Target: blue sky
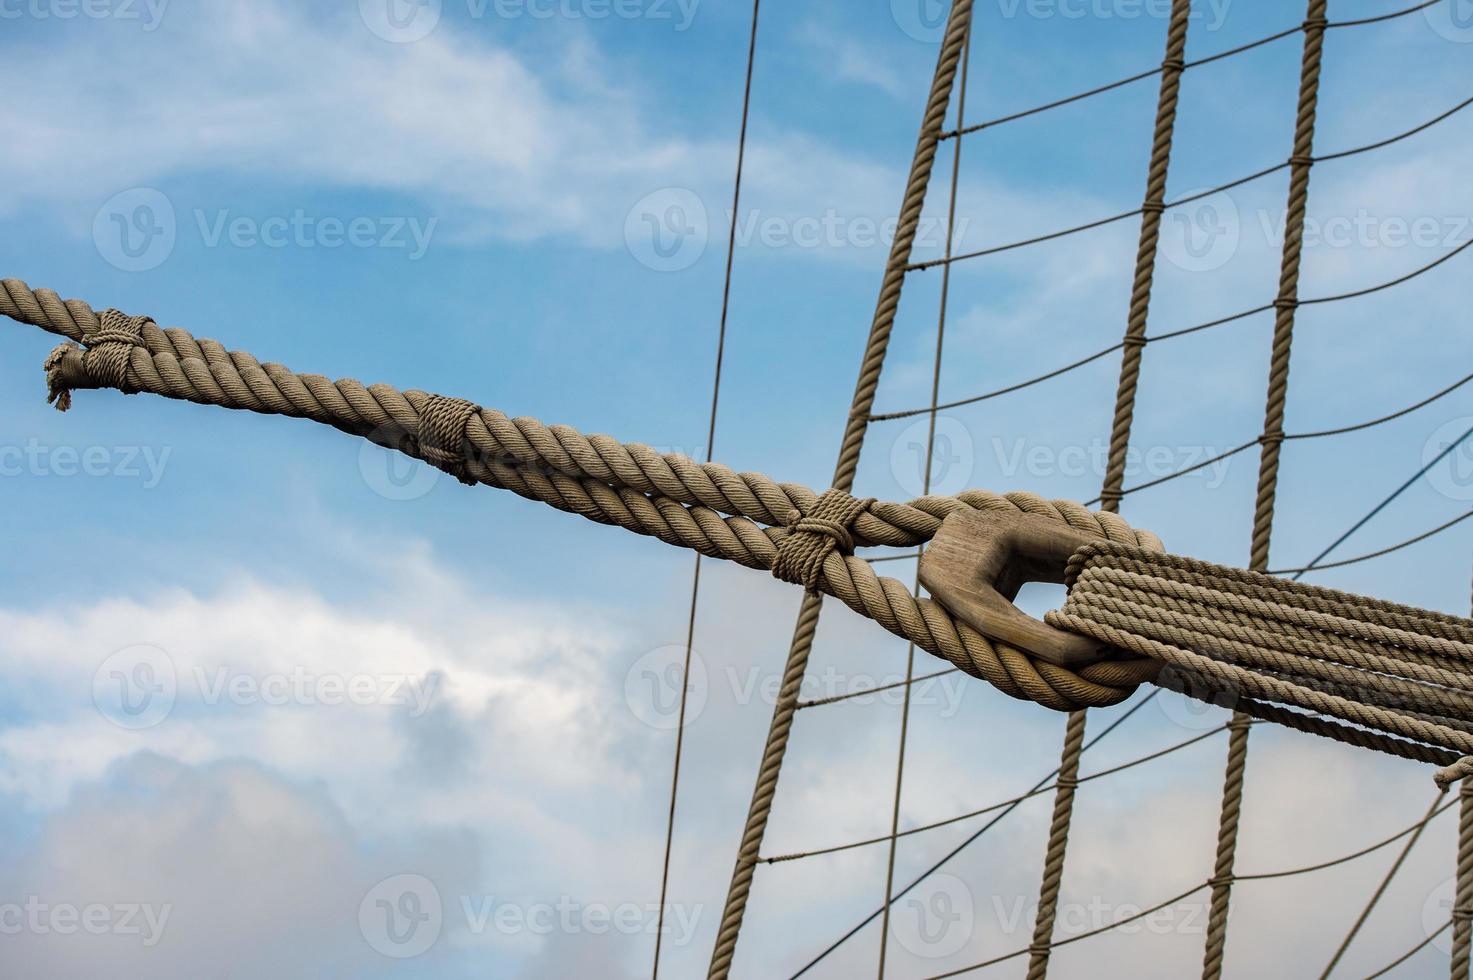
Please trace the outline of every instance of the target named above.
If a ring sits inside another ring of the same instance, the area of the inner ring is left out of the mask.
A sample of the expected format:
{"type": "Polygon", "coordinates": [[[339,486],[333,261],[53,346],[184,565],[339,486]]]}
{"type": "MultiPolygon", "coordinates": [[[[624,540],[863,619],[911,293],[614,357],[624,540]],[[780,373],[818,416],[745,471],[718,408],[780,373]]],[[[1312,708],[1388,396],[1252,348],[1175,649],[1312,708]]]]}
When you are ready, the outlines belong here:
{"type": "MultiPolygon", "coordinates": [[[[307,423],[87,391],[66,416],[45,405],[40,367],[51,338],[0,328],[5,563],[0,565],[0,799],[0,910],[27,905],[169,908],[153,942],[115,927],[96,936],[30,928],[0,936],[8,976],[94,976],[100,965],[157,976],[638,976],[648,970],[674,731],[658,684],[683,643],[690,555],[485,488],[471,489],[307,423]],[[384,956],[371,917],[423,883],[441,899],[436,938],[413,959],[384,956]],[[108,700],[110,678],[142,664],[175,679],[169,710],[140,722],[108,700]]],[[[154,318],[298,369],[460,395],[505,410],[703,458],[750,6],[697,0],[473,2],[328,4],[0,0],[0,126],[13,137],[0,165],[0,275],[154,318]],[[672,214],[686,237],[650,236],[672,214]]],[[[828,480],[935,56],[934,4],[769,4],[762,10],[715,457],[816,488],[828,480]]],[[[701,706],[688,728],[664,964],[671,977],[704,970],[797,596],[752,571],[707,564],[695,645],[701,706]]],[[[955,266],[941,392],[950,401],[1013,383],[1116,342],[1123,328],[1138,225],[1133,220],[955,266]]],[[[1157,95],[1153,79],[964,140],[955,247],[967,252],[1082,223],[1139,204],[1157,95]]],[[[1300,311],[1287,422],[1291,433],[1349,425],[1403,408],[1469,373],[1469,251],[1395,290],[1300,311]]],[[[1394,279],[1473,239],[1467,113],[1393,146],[1314,168],[1301,295],[1324,296],[1394,279]]],[[[1208,874],[1224,743],[1219,737],[1082,791],[1061,931],[1180,891],[1208,874]]],[[[1428,771],[1294,735],[1256,730],[1240,865],[1256,872],[1334,857],[1410,824],[1433,795],[1428,771]]],[[[1152,0],[990,0],[977,6],[966,118],[1002,116],[1158,64],[1165,23],[1152,0]]],[[[1097,495],[1119,361],[1112,355],[1060,379],[944,414],[943,493],[971,485],[1086,500],[1097,495]]],[[[1330,153],[1393,136],[1465,100],[1473,34],[1464,0],[1327,37],[1316,150],[1330,153]]],[[[919,691],[912,718],[902,823],[925,823],[1017,794],[1056,763],[1063,718],[953,676],[919,691]]],[[[1147,349],[1128,486],[1247,441],[1259,431],[1272,317],[1262,315],[1147,349]]],[[[1272,564],[1302,565],[1473,421],[1473,385],[1386,426],[1286,446],[1272,564]]],[[[782,854],[886,830],[900,704],[869,699],[800,714],[765,852],[782,854]]],[[[1281,172],[1167,215],[1149,330],[1162,332],[1268,302],[1275,290],[1287,175],[1281,172]]],[[[1299,36],[1186,73],[1167,197],[1182,197],[1284,160],[1293,127],[1299,36]]],[[[1038,799],[969,849],[925,900],[971,902],[973,926],[938,948],[895,926],[889,974],[923,977],[1027,944],[1048,811],[1038,799]]],[[[759,869],[736,973],[786,976],[877,904],[884,885],[883,847],[759,869]]],[[[1290,977],[1321,967],[1392,857],[1383,852],[1342,869],[1237,891],[1230,971],[1290,977]]],[[[1252,454],[1126,499],[1122,512],[1182,554],[1245,562],[1257,465],[1252,454]]],[[[1411,548],[1311,580],[1452,612],[1467,611],[1470,571],[1468,524],[1411,548]]],[[[1366,972],[1415,944],[1452,870],[1451,817],[1430,828],[1343,965],[1366,972]]],[[[1197,968],[1202,925],[1187,902],[1157,930],[1094,938],[1058,952],[1057,971],[1169,977],[1197,968]]],[[[1473,456],[1459,450],[1341,548],[1348,557],[1404,540],[1473,507],[1473,456]]],[[[929,394],[940,271],[909,277],[876,409],[923,406],[929,394]]],[[[829,609],[813,660],[814,697],[896,678],[904,646],[843,609],[829,609]]],[[[1090,754],[1087,773],[1206,731],[1222,719],[1164,694],[1090,754]]],[[[1297,4],[1196,3],[1187,57],[1204,57],[1297,23],[1297,4]]],[[[876,423],[866,445],[859,490],[889,500],[919,494],[915,419],[876,423]]],[[[906,839],[896,862],[904,881],[963,839],[976,821],[906,839]]],[[[951,145],[941,154],[917,258],[940,254],[951,145]]],[[[836,977],[874,968],[879,928],[871,926],[813,973],[836,977]]],[[[1398,10],[1389,0],[1335,0],[1332,21],[1398,10]]],[[[1447,952],[1434,942],[1405,975],[1440,974],[1447,952]]]]}

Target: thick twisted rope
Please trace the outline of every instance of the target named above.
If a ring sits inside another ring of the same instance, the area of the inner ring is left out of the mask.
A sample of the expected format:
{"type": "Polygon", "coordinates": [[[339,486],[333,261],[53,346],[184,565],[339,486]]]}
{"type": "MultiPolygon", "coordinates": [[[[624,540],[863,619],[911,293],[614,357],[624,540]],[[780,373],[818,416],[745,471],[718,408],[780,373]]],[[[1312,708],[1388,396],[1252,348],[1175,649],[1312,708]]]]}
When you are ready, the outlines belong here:
{"type": "MultiPolygon", "coordinates": [[[[900,298],[962,52],[971,27],[973,0],[953,0],[943,35],[898,219],[897,228],[885,269],[837,459],[831,487],[847,493],[852,488],[898,308],[900,298]]],[[[821,599],[811,587],[802,600],[751,801],[708,970],[710,980],[723,980],[729,974],[788,741],[821,610],[821,599]]]]}
{"type": "MultiPolygon", "coordinates": [[[[1050,624],[1162,662],[1193,688],[1196,696],[1220,703],[1242,697],[1253,699],[1240,713],[1262,701],[1300,709],[1365,730],[1359,744],[1379,749],[1388,738],[1432,746],[1466,757],[1473,754],[1473,621],[1298,583],[1258,573],[1104,542],[1080,548],[1068,565],[1069,596],[1063,608],[1045,616],[1050,624]]],[[[1442,788],[1464,775],[1470,762],[1461,758],[1436,773],[1442,788]]],[[[1399,755],[1403,743],[1383,749],[1399,755]]]]}
{"type": "MultiPolygon", "coordinates": [[[[1173,0],[1161,70],[1161,81],[1145,191],[1136,265],[1123,343],[1123,351],[1106,468],[1100,498],[1102,509],[1115,514],[1119,509],[1139,381],[1163,213],[1190,16],[1190,0],[1173,0]]],[[[1038,907],[1028,969],[1028,980],[1043,980],[1047,973],[1075,796],[1075,786],[1060,778],[1047,840],[1038,907]]],[[[1083,710],[1068,719],[1059,772],[1077,772],[1087,721],[1083,710]]]]}
{"type": "MultiPolygon", "coordinates": [[[[1299,294],[1298,286],[1313,148],[1328,0],[1308,0],[1297,109],[1292,149],[1279,289],[1274,303],[1275,315],[1259,472],[1250,549],[1250,567],[1257,572],[1267,570],[1283,438],[1293,334],[1299,294]]],[[[1246,768],[1249,728],[1241,723],[1230,734],[1220,812],[1218,841],[1202,972],[1203,980],[1219,980],[1222,974],[1227,925],[1246,768]]]]}
{"type": "MultiPolygon", "coordinates": [[[[123,318],[140,324],[129,345],[116,334],[120,318],[11,279],[0,282],[0,313],[82,341],[86,348],[64,343],[47,358],[48,385],[59,406],[74,390],[111,387],[231,408],[312,419],[446,468],[468,480],[504,489],[568,512],[757,569],[772,570],[791,531],[787,522],[826,521],[812,490],[649,449],[526,419],[509,420],[502,413],[425,392],[296,373],[175,328],[163,329],[147,318],[123,318]],[[465,426],[459,438],[446,429],[450,421],[465,426]]],[[[1095,664],[1077,672],[1040,662],[982,637],[929,599],[916,598],[904,583],[877,575],[869,562],[837,549],[828,549],[805,573],[817,588],[928,651],[1016,696],[1062,710],[1117,703],[1155,673],[1155,665],[1140,659],[1095,664]]],[[[854,546],[898,539],[928,541],[946,514],[964,507],[1041,515],[1121,543],[1160,548],[1154,535],[1133,529],[1115,515],[1092,512],[1070,501],[1048,501],[1031,494],[970,491],[957,497],[926,497],[907,504],[873,503],[848,515],[846,530],[854,546]]],[[[842,505],[847,493],[830,497],[842,505]]]]}

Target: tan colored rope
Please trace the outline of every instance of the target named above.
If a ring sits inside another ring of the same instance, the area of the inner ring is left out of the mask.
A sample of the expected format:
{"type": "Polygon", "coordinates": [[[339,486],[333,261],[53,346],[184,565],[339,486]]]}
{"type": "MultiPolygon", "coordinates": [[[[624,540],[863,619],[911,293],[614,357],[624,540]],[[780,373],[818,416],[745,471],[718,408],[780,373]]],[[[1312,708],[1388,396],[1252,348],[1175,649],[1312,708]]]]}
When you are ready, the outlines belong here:
{"type": "MultiPolygon", "coordinates": [[[[467,414],[464,436],[451,462],[472,479],[564,510],[753,568],[772,570],[789,529],[763,525],[748,513],[769,513],[780,504],[809,516],[820,497],[808,489],[668,454],[527,419],[513,419],[480,407],[467,414]],[[728,516],[698,501],[717,503],[728,516]]],[[[164,330],[144,319],[135,345],[127,348],[109,333],[101,346],[128,350],[124,389],[233,408],[312,419],[425,459],[422,420],[427,409],[445,404],[428,393],[294,372],[174,328],[164,330]]],[[[863,559],[833,551],[822,560],[817,588],[974,676],[985,676],[1010,695],[1060,709],[1118,703],[1157,671],[1155,665],[1141,659],[1097,663],[1077,672],[1040,662],[981,637],[929,599],[917,599],[899,580],[879,577],[863,559]]],[[[956,497],[929,497],[906,504],[875,503],[854,519],[851,533],[855,545],[867,544],[866,528],[877,538],[898,534],[925,541],[946,514],[963,507],[1038,514],[1125,543],[1159,549],[1160,541],[1113,515],[1090,511],[1070,501],[1050,502],[1031,494],[970,491],[956,497]]],[[[32,291],[17,280],[2,281],[0,313],[64,331],[72,323],[83,342],[102,328],[103,319],[78,301],[62,302],[47,290],[32,291]]],[[[92,375],[87,351],[65,344],[47,359],[49,383],[58,400],[74,389],[104,387],[106,379],[92,375]]],[[[445,434],[433,436],[437,458],[445,459],[445,434]]]]}
{"type": "MultiPolygon", "coordinates": [[[[1068,565],[1069,596],[1063,608],[1045,616],[1050,624],[1165,662],[1194,695],[1220,703],[1245,696],[1252,701],[1237,706],[1240,717],[1261,701],[1291,707],[1366,730],[1359,743],[1378,749],[1388,737],[1431,746],[1466,757],[1473,753],[1473,699],[1466,695],[1473,666],[1473,621],[1285,580],[1263,574],[1124,546],[1102,544],[1082,547],[1068,565]]],[[[1436,773],[1441,787],[1462,776],[1471,762],[1462,758],[1436,773]]],[[[1338,738],[1339,728],[1322,732],[1338,738]]]]}
{"type": "MultiPolygon", "coordinates": [[[[1250,550],[1250,569],[1261,572],[1268,567],[1288,387],[1293,331],[1298,303],[1299,276],[1313,148],[1328,0],[1308,0],[1295,126],[1292,150],[1279,290],[1275,300],[1275,324],[1271,352],[1259,473],[1250,550]]],[[[1247,724],[1239,724],[1230,735],[1221,803],[1218,838],[1202,974],[1203,980],[1218,980],[1222,975],[1232,880],[1245,777],[1249,732],[1247,724]]],[[[1238,711],[1234,720],[1247,721],[1238,711]]]]}
{"type": "MultiPolygon", "coordinates": [[[[1123,352],[1105,476],[1100,496],[1102,510],[1113,513],[1119,509],[1143,355],[1165,197],[1190,17],[1190,0],[1173,0],[1161,70],[1161,81],[1145,190],[1136,264],[1123,342],[1123,352]]],[[[1072,713],[1067,722],[1058,783],[1047,841],[1027,980],[1043,980],[1047,973],[1077,784],[1076,779],[1087,721],[1085,710],[1072,713]]]]}
{"type": "Polygon", "coordinates": [[[1454,905],[1452,912],[1452,926],[1453,930],[1450,969],[1452,980],[1468,980],[1473,933],[1473,778],[1464,778],[1461,785],[1454,905]]]}
{"type": "MultiPolygon", "coordinates": [[[[907,268],[919,224],[963,46],[970,31],[973,0],[954,0],[950,9],[904,195],[843,436],[831,486],[846,493],[852,489],[894,323],[907,268]]],[[[707,977],[720,980],[729,973],[788,740],[821,610],[821,599],[811,586],[801,604],[752,799],[739,846],[707,977]]],[[[824,576],[838,557],[832,553],[824,561],[824,576]]]]}

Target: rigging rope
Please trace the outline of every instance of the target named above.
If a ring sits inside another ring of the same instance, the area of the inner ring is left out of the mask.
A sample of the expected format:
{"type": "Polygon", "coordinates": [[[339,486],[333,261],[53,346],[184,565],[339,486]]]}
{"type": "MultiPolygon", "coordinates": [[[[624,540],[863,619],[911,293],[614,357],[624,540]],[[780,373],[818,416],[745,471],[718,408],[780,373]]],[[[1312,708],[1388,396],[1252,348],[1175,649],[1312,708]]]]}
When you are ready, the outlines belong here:
{"type": "MultiPolygon", "coordinates": [[[[973,0],[955,0],[949,12],[897,223],[831,485],[835,490],[846,493],[852,488],[895,318],[908,264],[924,204],[941,131],[945,121],[962,48],[970,30],[973,0]]],[[[813,576],[801,604],[747,818],[707,975],[714,980],[728,976],[767,823],[822,606],[816,587],[820,577],[827,578],[827,566],[813,576]]],[[[925,615],[919,599],[906,593],[916,612],[925,615]]],[[[899,595],[885,596],[885,604],[893,607],[899,595]]],[[[825,565],[835,556],[831,547],[825,565]]]]}
{"type": "MultiPolygon", "coordinates": [[[[1313,162],[1313,144],[1328,0],[1308,0],[1298,102],[1294,133],[1280,281],[1275,301],[1275,322],[1271,353],[1260,468],[1251,539],[1250,569],[1261,573],[1268,565],[1286,401],[1310,172],[1313,162]]],[[[1218,840],[1203,966],[1203,980],[1217,980],[1221,977],[1248,748],[1247,716],[1236,710],[1228,749],[1220,814],[1218,840]]]]}
{"type": "MultiPolygon", "coordinates": [[[[723,282],[705,457],[707,464],[713,461],[736,243],[736,217],[739,213],[746,141],[757,40],[760,0],[754,0],[746,63],[733,189],[732,219],[729,230],[723,282]]],[[[651,980],[658,980],[677,803],[690,684],[689,679],[699,598],[702,555],[697,553],[693,563],[691,592],[680,686],[669,806],[667,820],[651,980]]]]}
{"type": "MultiPolygon", "coordinates": [[[[883,912],[880,932],[878,978],[882,980],[885,974],[902,794],[904,769],[914,677],[915,645],[908,642],[907,648],[896,771],[882,908],[883,912]]],[[[948,265],[943,271],[939,300],[922,482],[923,495],[930,493],[932,478],[945,333],[951,282],[950,269],[948,265]]],[[[962,144],[959,139],[953,146],[944,254],[948,256],[953,252],[962,144]]],[[[969,18],[962,46],[956,113],[958,127],[964,123],[970,63],[972,22],[969,18]]],[[[919,598],[922,586],[918,564],[912,582],[912,595],[919,598]]]]}
{"type": "MultiPolygon", "coordinates": [[[[1163,68],[1156,67],[1040,105],[943,133],[940,139],[947,140],[1025,118],[1096,96],[1160,74],[1163,68]]],[[[1213,63],[1239,55],[1302,32],[1304,28],[1302,23],[1233,48],[1183,63],[1183,70],[1213,63]]],[[[1385,14],[1356,20],[1329,22],[1328,29],[1370,25],[1403,17],[1439,3],[1444,0],[1423,0],[1415,5],[1385,14]]]]}

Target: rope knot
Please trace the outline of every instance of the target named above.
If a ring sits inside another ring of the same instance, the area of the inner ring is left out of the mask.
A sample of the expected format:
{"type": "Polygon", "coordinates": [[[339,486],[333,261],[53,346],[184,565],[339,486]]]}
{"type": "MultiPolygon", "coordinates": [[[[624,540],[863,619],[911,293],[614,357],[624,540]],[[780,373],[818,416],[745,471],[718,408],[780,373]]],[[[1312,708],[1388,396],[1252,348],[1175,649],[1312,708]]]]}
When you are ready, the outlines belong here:
{"type": "Polygon", "coordinates": [[[142,335],[144,326],[155,322],[148,316],[129,316],[115,309],[108,309],[99,312],[97,326],[83,331],[83,347],[68,343],[61,344],[50,353],[43,364],[48,384],[48,402],[55,404],[58,410],[65,411],[70,408],[72,388],[82,380],[76,376],[75,363],[71,371],[66,368],[70,354],[81,353],[81,365],[87,379],[100,387],[112,387],[128,395],[140,390],[130,380],[129,375],[133,348],[144,346],[142,335]]]}
{"type": "Polygon", "coordinates": [[[787,516],[788,535],[780,542],[772,568],[774,576],[784,581],[803,585],[808,593],[817,595],[824,560],[835,551],[848,555],[855,547],[851,530],[855,521],[874,502],[874,498],[859,499],[841,490],[829,489],[820,496],[806,516],[794,508],[787,516]]]}
{"type": "Polygon", "coordinates": [[[1278,429],[1261,434],[1257,440],[1260,445],[1281,444],[1286,440],[1286,436],[1282,429],[1278,429]]]}
{"type": "Polygon", "coordinates": [[[465,485],[474,485],[476,481],[467,474],[465,448],[466,441],[465,428],[471,417],[480,412],[480,407],[464,399],[431,394],[420,417],[418,437],[420,455],[425,461],[450,474],[465,485]]]}
{"type": "Polygon", "coordinates": [[[1167,206],[1161,200],[1146,200],[1141,207],[1142,213],[1155,214],[1162,214],[1167,206]]]}
{"type": "Polygon", "coordinates": [[[1183,72],[1186,67],[1186,61],[1181,57],[1164,59],[1161,66],[1163,71],[1183,72]]]}
{"type": "Polygon", "coordinates": [[[1297,154],[1289,156],[1288,161],[1291,166],[1304,167],[1311,167],[1316,161],[1313,156],[1305,154],[1297,154]]]}

